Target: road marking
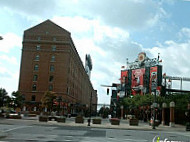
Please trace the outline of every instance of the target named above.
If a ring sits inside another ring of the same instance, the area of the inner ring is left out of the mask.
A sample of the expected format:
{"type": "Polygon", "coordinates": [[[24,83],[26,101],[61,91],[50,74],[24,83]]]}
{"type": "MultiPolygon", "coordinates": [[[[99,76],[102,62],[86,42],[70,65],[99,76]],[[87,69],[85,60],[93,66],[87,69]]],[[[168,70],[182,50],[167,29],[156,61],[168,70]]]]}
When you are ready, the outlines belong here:
{"type": "Polygon", "coordinates": [[[20,126],[22,127],[18,127],[10,129],[3,131],[4,132],[8,132],[18,129],[26,128],[29,127],[33,127],[31,126],[20,126]]]}
{"type": "Polygon", "coordinates": [[[128,141],[141,142],[145,142],[149,140],[142,140],[138,139],[140,140],[130,139],[126,139],[124,140],[128,141]]]}

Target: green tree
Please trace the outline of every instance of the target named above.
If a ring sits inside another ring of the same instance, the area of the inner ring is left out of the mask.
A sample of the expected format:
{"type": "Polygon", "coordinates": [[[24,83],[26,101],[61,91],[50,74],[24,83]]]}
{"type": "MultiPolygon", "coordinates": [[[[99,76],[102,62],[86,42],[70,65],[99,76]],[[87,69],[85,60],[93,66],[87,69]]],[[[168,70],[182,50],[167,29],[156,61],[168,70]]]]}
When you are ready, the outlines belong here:
{"type": "Polygon", "coordinates": [[[52,111],[53,107],[53,102],[55,98],[56,100],[56,94],[54,92],[48,91],[44,93],[44,95],[41,100],[42,106],[42,107],[46,107],[48,109],[52,111]]]}
{"type": "Polygon", "coordinates": [[[14,92],[16,91],[12,92],[12,97],[11,98],[13,106],[14,109],[18,107],[18,108],[22,108],[22,107],[24,103],[24,98],[19,91],[14,92]]]}
{"type": "Polygon", "coordinates": [[[7,91],[5,89],[1,88],[0,89],[0,107],[7,106],[9,103],[10,97],[8,95],[7,91]]]}

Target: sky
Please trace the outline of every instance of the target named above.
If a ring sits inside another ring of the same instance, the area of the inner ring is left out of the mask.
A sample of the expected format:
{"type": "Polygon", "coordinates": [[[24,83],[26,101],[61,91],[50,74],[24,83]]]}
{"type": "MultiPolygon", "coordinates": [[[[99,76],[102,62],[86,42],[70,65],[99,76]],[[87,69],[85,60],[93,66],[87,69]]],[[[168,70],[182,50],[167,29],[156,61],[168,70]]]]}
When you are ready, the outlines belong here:
{"type": "MultiPolygon", "coordinates": [[[[113,83],[119,83],[121,66],[126,65],[126,58],[131,62],[135,60],[140,52],[145,52],[149,58],[156,58],[159,52],[162,60],[163,70],[167,75],[183,77],[190,77],[190,63],[189,59],[190,51],[190,1],[186,0],[102,0],[98,1],[92,0],[21,0],[17,1],[11,0],[0,0],[0,34],[3,38],[0,42],[0,88],[5,88],[9,94],[18,89],[21,53],[23,32],[27,29],[36,25],[48,19],[52,20],[54,22],[70,32],[75,45],[80,57],[84,65],[85,54],[90,54],[92,59],[93,67],[91,74],[91,79],[94,89],[97,89],[98,93],[98,103],[105,104],[110,104],[110,95],[106,95],[106,88],[100,86],[103,85],[110,85],[113,83]]],[[[190,84],[184,81],[183,85],[183,89],[190,90],[190,84]]],[[[173,84],[173,88],[178,88],[179,90],[180,83],[176,81],[173,84]]]]}

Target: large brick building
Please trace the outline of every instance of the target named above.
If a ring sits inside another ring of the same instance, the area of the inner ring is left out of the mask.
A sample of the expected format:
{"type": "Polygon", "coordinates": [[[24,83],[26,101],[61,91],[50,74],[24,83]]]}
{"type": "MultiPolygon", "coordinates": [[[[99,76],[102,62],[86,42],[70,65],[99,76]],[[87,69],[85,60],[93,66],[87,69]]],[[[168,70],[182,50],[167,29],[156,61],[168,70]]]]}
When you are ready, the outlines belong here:
{"type": "Polygon", "coordinates": [[[24,30],[21,64],[20,71],[19,88],[18,90],[22,93],[25,98],[26,106],[24,107],[28,110],[38,110],[40,103],[42,97],[46,91],[51,91],[55,92],[57,96],[62,96],[64,103],[64,107],[65,111],[71,110],[71,113],[75,113],[76,109],[81,107],[83,108],[90,105],[90,99],[92,93],[92,104],[97,104],[97,91],[93,89],[93,87],[89,78],[85,71],[83,64],[76,49],[71,37],[70,33],[61,27],[49,20],[46,20],[40,24],[33,27],[25,31],[24,30]]]}

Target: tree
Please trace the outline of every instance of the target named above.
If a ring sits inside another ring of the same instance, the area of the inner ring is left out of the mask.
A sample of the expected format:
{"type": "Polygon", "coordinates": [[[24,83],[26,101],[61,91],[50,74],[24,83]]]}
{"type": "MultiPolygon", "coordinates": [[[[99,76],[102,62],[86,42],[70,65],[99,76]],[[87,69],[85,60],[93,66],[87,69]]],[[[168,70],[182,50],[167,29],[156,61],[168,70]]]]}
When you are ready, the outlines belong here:
{"type": "Polygon", "coordinates": [[[15,110],[16,107],[21,108],[22,107],[24,102],[24,98],[20,93],[19,91],[14,92],[16,91],[12,92],[12,96],[11,101],[12,99],[12,104],[15,110]]]}
{"type": "Polygon", "coordinates": [[[9,98],[8,94],[5,89],[1,88],[0,89],[0,107],[7,106],[9,104],[10,96],[9,98]]]}
{"type": "Polygon", "coordinates": [[[46,107],[47,109],[52,110],[53,108],[53,102],[55,98],[56,100],[56,94],[54,92],[48,91],[44,93],[44,95],[41,100],[42,106],[42,107],[46,107]]]}

